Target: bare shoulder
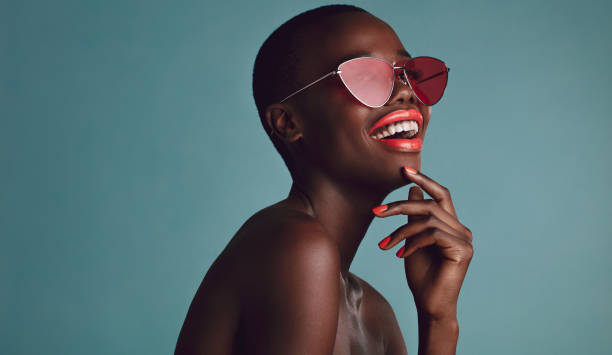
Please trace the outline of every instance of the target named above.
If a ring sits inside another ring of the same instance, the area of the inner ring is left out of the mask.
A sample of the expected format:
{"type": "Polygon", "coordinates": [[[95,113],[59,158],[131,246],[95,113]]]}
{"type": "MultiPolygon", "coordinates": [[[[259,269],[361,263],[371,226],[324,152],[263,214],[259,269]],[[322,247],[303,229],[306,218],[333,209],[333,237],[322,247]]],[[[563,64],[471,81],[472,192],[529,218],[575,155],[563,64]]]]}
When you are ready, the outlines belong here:
{"type": "Polygon", "coordinates": [[[363,289],[363,298],[368,300],[365,309],[365,315],[367,322],[375,328],[382,331],[382,337],[385,344],[385,354],[390,355],[403,355],[407,354],[405,342],[394,311],[391,305],[388,301],[382,294],[366,281],[354,274],[351,274],[359,283],[363,289]]]}
{"type": "Polygon", "coordinates": [[[244,337],[247,349],[257,349],[254,353],[271,354],[308,353],[332,353],[337,328],[339,305],[339,288],[340,262],[337,248],[317,221],[305,214],[289,210],[271,210],[257,215],[245,229],[243,248],[247,247],[248,252],[244,254],[243,264],[246,281],[242,289],[243,303],[243,311],[246,333],[244,337]]]}
{"type": "Polygon", "coordinates": [[[293,210],[268,208],[257,213],[245,222],[207,272],[191,304],[176,345],[175,354],[205,353],[209,354],[228,353],[228,349],[237,349],[234,353],[265,354],[287,354],[298,353],[303,349],[309,349],[309,353],[329,353],[334,341],[334,337],[337,326],[339,258],[337,249],[330,241],[321,225],[311,217],[293,210]]]}
{"type": "Polygon", "coordinates": [[[260,282],[265,281],[273,283],[289,278],[294,279],[297,275],[301,278],[312,277],[321,277],[325,274],[334,274],[336,281],[339,274],[340,260],[338,249],[328,236],[326,231],[317,220],[305,214],[294,211],[275,211],[261,217],[265,225],[252,231],[252,240],[248,243],[257,253],[251,255],[254,268],[261,271],[260,282]]]}
{"type": "Polygon", "coordinates": [[[264,266],[276,262],[281,262],[289,257],[300,257],[296,260],[305,261],[304,257],[312,262],[312,258],[324,259],[326,257],[331,258],[330,262],[340,261],[337,248],[328,236],[322,225],[314,218],[302,212],[290,209],[269,207],[253,215],[243,226],[237,234],[237,250],[232,251],[257,263],[251,266],[264,266]]]}

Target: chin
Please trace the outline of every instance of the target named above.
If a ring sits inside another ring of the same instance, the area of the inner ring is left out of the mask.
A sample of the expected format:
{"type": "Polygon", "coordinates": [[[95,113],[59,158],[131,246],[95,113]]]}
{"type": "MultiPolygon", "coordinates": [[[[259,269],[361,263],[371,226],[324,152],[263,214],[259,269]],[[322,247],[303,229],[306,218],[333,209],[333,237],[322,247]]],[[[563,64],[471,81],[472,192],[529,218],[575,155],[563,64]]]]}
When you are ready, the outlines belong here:
{"type": "Polygon", "coordinates": [[[407,159],[403,162],[402,167],[405,166],[407,166],[418,171],[422,170],[421,169],[421,154],[419,151],[418,154],[415,158],[409,159],[407,159]]]}
{"type": "Polygon", "coordinates": [[[375,180],[371,179],[367,182],[367,186],[368,190],[373,191],[377,191],[377,195],[378,194],[386,196],[392,192],[400,188],[408,185],[413,183],[403,176],[402,167],[407,165],[412,168],[416,169],[415,164],[399,164],[390,171],[385,173],[383,176],[379,175],[375,180]]]}
{"type": "Polygon", "coordinates": [[[389,186],[387,194],[395,190],[412,183],[411,181],[404,177],[404,173],[402,169],[405,165],[420,172],[421,168],[421,162],[420,151],[416,157],[411,157],[411,159],[404,159],[398,163],[391,173],[389,177],[389,186]]]}

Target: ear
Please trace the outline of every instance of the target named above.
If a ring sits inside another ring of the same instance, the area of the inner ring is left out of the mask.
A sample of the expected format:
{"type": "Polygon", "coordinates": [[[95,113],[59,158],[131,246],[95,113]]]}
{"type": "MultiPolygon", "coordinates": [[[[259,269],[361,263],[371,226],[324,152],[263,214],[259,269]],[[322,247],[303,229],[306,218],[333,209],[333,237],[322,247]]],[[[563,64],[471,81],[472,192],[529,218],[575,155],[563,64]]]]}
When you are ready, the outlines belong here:
{"type": "Polygon", "coordinates": [[[283,105],[271,105],[266,110],[265,116],[267,125],[272,134],[276,135],[283,140],[289,143],[295,142],[302,137],[302,128],[300,122],[294,114],[283,105]]]}

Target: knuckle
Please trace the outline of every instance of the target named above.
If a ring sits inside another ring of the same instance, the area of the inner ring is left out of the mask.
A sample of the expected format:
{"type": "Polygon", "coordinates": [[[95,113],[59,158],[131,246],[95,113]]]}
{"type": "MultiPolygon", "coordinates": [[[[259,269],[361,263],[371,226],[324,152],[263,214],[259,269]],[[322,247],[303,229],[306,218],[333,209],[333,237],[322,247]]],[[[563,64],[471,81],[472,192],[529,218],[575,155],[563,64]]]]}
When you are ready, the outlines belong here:
{"type": "Polygon", "coordinates": [[[425,220],[425,225],[431,227],[433,227],[437,225],[437,218],[433,215],[431,214],[427,216],[425,220]]]}
{"type": "Polygon", "coordinates": [[[401,241],[401,240],[404,236],[406,233],[406,226],[408,225],[403,225],[391,233],[390,237],[391,235],[390,243],[387,244],[390,245],[391,245],[397,242],[401,241]]]}
{"type": "Polygon", "coordinates": [[[437,228],[433,227],[428,227],[419,234],[423,237],[433,236],[435,233],[437,228]]]}
{"type": "Polygon", "coordinates": [[[470,241],[474,238],[473,237],[472,233],[470,229],[464,226],[464,234],[468,237],[470,241]]]}
{"type": "Polygon", "coordinates": [[[442,193],[447,197],[450,197],[450,189],[445,186],[441,186],[442,193]]]}
{"type": "Polygon", "coordinates": [[[397,240],[401,239],[405,232],[406,226],[407,225],[402,225],[404,226],[401,226],[392,232],[391,232],[390,236],[391,238],[390,242],[394,242],[397,240]]]}
{"type": "Polygon", "coordinates": [[[466,255],[467,253],[466,258],[469,260],[471,260],[474,254],[474,249],[472,245],[469,245],[467,248],[466,255]]]}
{"type": "Polygon", "coordinates": [[[437,227],[431,227],[431,235],[434,236],[441,236],[445,234],[445,231],[437,227]]]}

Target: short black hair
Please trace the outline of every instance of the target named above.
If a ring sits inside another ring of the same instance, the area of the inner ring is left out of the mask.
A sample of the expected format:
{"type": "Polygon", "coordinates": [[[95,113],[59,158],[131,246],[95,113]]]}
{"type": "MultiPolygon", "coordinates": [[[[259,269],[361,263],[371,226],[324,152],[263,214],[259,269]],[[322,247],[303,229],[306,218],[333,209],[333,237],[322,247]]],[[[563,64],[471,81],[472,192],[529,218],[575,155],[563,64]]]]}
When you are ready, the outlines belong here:
{"type": "Polygon", "coordinates": [[[260,48],[255,60],[253,72],[253,95],[260,119],[263,126],[275,147],[292,173],[291,163],[284,144],[268,129],[265,117],[266,108],[272,104],[277,103],[297,89],[296,73],[298,66],[299,50],[303,45],[298,38],[304,30],[331,17],[350,12],[358,12],[369,13],[363,9],[350,5],[327,5],[303,12],[290,19],[277,28],[264,42],[260,48]]]}

